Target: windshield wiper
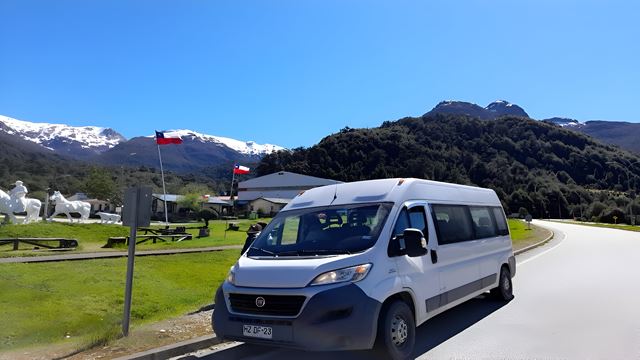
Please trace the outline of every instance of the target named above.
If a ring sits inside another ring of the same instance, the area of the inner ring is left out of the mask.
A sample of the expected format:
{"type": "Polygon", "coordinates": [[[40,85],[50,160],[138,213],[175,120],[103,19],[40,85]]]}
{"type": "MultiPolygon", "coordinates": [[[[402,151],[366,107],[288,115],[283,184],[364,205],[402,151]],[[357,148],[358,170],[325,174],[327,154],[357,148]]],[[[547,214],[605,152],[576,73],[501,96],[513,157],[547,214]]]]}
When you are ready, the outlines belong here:
{"type": "Polygon", "coordinates": [[[277,254],[271,251],[264,249],[256,247],[250,247],[250,249],[253,249],[261,251],[265,253],[273,256],[277,256],[277,254]]]}

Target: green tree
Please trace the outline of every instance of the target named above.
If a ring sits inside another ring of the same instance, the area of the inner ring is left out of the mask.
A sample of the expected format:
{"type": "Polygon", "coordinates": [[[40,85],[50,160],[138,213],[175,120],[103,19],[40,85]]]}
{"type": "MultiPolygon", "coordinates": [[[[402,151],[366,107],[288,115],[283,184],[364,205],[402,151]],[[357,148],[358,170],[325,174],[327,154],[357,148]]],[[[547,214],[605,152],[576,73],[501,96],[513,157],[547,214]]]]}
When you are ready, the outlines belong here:
{"type": "Polygon", "coordinates": [[[114,196],[116,192],[116,185],[109,172],[101,168],[92,168],[85,182],[85,191],[88,196],[102,200],[111,200],[114,196]]]}
{"type": "Polygon", "coordinates": [[[201,208],[201,204],[205,201],[204,200],[203,196],[198,194],[193,193],[189,193],[182,196],[177,202],[181,207],[186,208],[194,212],[198,212],[201,208]]]}

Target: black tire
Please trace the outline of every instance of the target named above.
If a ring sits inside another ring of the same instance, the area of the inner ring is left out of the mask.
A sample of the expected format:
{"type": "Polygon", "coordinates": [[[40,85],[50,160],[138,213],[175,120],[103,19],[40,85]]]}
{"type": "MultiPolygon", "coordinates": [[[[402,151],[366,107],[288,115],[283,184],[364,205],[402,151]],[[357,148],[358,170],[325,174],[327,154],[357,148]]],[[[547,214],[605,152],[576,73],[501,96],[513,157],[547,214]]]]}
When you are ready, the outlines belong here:
{"type": "Polygon", "coordinates": [[[514,298],[513,291],[511,276],[509,268],[505,266],[503,266],[500,273],[498,287],[491,290],[491,294],[494,298],[505,301],[509,301],[514,298]]]}
{"type": "Polygon", "coordinates": [[[414,316],[412,311],[406,303],[402,301],[396,301],[388,305],[381,314],[378,324],[377,343],[376,350],[381,356],[384,352],[383,358],[387,359],[400,360],[411,359],[415,343],[415,336],[416,330],[414,316]]]}

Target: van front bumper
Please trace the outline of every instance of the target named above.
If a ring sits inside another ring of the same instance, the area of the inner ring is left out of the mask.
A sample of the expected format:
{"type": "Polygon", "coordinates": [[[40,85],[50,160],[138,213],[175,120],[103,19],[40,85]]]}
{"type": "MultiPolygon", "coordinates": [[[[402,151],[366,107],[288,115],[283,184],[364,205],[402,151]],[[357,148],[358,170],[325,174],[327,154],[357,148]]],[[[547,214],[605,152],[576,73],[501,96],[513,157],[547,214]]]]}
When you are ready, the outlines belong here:
{"type": "MultiPolygon", "coordinates": [[[[377,320],[381,307],[381,303],[369,297],[355,283],[316,292],[306,303],[298,316],[294,318],[290,318],[229,313],[222,285],[217,291],[215,298],[215,308],[212,319],[213,328],[217,336],[222,339],[318,351],[369,349],[374,345],[377,329],[377,320]],[[262,339],[243,336],[243,325],[255,325],[272,327],[272,339],[262,339]]],[[[264,289],[266,294],[277,294],[277,289],[264,289]]]]}

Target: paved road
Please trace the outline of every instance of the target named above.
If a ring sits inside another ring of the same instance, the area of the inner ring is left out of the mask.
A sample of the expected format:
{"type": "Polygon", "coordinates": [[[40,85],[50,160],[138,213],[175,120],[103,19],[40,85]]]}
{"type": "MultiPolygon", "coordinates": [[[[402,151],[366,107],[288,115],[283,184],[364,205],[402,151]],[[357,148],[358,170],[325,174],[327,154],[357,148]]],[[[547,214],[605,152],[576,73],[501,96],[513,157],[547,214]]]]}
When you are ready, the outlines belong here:
{"type": "MultiPolygon", "coordinates": [[[[5,263],[24,263],[49,262],[97,259],[112,258],[127,257],[128,255],[127,251],[107,251],[103,252],[79,253],[52,255],[17,257],[0,258],[0,264],[5,263]]],[[[229,249],[242,249],[242,245],[225,245],[227,246],[222,246],[195,248],[168,249],[162,250],[148,250],[136,251],[135,256],[147,256],[168,255],[217,251],[229,249]]]]}
{"type": "MultiPolygon", "coordinates": [[[[433,318],[418,328],[415,357],[422,359],[640,359],[640,233],[547,222],[538,222],[556,232],[556,239],[542,247],[518,256],[518,269],[514,284],[516,298],[507,305],[479,297],[433,318]]],[[[371,359],[368,352],[313,353],[240,344],[226,350],[209,353],[204,352],[190,357],[211,360],[253,359],[268,360],[371,359]]]]}

